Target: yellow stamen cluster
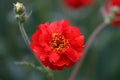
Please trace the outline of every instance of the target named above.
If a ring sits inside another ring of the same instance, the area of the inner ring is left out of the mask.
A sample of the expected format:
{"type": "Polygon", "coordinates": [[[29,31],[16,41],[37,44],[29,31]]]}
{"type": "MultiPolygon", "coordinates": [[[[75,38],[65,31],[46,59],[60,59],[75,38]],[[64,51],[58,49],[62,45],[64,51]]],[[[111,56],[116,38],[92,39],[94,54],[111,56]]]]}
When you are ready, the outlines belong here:
{"type": "Polygon", "coordinates": [[[67,39],[66,40],[64,36],[59,34],[60,33],[53,33],[52,36],[52,38],[50,42],[49,43],[52,48],[57,51],[64,50],[68,48],[69,48],[70,45],[68,40],[67,39]]]}

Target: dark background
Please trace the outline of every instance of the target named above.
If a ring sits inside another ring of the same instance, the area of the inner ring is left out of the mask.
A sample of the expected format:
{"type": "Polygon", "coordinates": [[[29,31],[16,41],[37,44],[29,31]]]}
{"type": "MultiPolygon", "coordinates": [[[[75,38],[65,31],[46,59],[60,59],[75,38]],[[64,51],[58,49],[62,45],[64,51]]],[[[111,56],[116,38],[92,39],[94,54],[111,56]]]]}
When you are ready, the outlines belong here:
{"type": "MultiPolygon", "coordinates": [[[[19,28],[14,16],[13,9],[13,3],[17,3],[17,0],[0,0],[0,80],[49,80],[45,75],[47,74],[43,73],[36,69],[29,66],[23,65],[18,65],[14,63],[23,61],[22,62],[26,61],[30,63],[37,65],[35,66],[40,66],[39,62],[38,61],[34,56],[30,50],[29,50],[20,34],[19,28]]],[[[101,7],[105,4],[105,0],[95,0],[94,4],[88,7],[82,8],[77,10],[73,10],[65,7],[62,2],[62,0],[18,0],[21,2],[25,4],[28,14],[32,9],[32,14],[25,24],[25,28],[30,38],[32,34],[37,28],[37,25],[41,23],[49,22],[54,21],[58,21],[62,19],[66,19],[71,21],[71,25],[75,25],[79,27],[81,31],[85,36],[85,42],[94,29],[101,23],[103,22],[103,18],[100,11],[101,7]]],[[[75,80],[120,80],[120,28],[108,25],[97,37],[94,41],[90,48],[90,49],[82,67],[79,71],[75,80]]],[[[61,71],[54,71],[54,76],[55,80],[67,80],[69,76],[71,71],[73,70],[74,66],[72,68],[63,70],[61,71]]]]}

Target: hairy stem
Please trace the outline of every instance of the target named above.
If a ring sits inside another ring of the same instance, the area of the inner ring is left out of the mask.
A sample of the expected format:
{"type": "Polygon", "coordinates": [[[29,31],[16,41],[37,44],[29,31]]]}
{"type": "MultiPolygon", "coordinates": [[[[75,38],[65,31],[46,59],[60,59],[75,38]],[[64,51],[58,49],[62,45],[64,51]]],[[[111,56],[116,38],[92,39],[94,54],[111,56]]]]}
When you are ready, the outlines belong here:
{"type": "Polygon", "coordinates": [[[76,76],[78,71],[82,64],[84,60],[88,50],[90,47],[90,46],[97,35],[98,34],[105,28],[107,24],[105,23],[103,23],[99,25],[93,32],[88,39],[86,43],[86,46],[84,50],[84,54],[78,62],[75,67],[71,73],[71,74],[68,80],[74,80],[75,76],[76,76]]]}

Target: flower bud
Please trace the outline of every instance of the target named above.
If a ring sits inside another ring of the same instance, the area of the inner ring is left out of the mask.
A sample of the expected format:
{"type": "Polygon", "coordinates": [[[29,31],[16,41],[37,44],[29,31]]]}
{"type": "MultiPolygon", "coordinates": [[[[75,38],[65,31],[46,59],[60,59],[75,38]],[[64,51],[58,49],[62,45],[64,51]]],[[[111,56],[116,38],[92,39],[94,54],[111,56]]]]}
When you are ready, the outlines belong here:
{"type": "Polygon", "coordinates": [[[111,24],[113,26],[120,26],[120,0],[109,0],[107,4],[102,8],[102,12],[104,19],[105,23],[111,24]]]}
{"type": "Polygon", "coordinates": [[[117,14],[115,13],[119,12],[119,7],[117,6],[112,6],[110,11],[112,12],[110,13],[117,14]]]}
{"type": "Polygon", "coordinates": [[[14,4],[14,9],[16,14],[21,14],[25,13],[25,8],[23,4],[19,2],[16,2],[18,3],[14,4]]]}
{"type": "Polygon", "coordinates": [[[27,16],[25,10],[25,5],[24,7],[23,3],[17,2],[18,3],[14,4],[14,8],[15,16],[18,22],[23,23],[24,23],[27,18],[27,16]]]}

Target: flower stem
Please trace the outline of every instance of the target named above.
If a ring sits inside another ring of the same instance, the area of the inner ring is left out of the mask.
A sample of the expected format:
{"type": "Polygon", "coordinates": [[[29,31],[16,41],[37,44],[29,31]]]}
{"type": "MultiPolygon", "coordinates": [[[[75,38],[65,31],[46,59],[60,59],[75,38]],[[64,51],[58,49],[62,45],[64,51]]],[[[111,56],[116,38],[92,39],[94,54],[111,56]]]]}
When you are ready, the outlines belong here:
{"type": "MultiPolygon", "coordinates": [[[[25,42],[29,49],[30,41],[30,40],[24,28],[23,24],[19,22],[19,25],[20,31],[25,42]]],[[[40,63],[43,68],[45,68],[41,62],[40,63]]]]}
{"type": "MultiPolygon", "coordinates": [[[[20,31],[25,42],[29,49],[30,41],[30,40],[24,28],[23,24],[19,22],[19,25],[20,31]]],[[[43,70],[44,68],[44,70],[47,74],[50,79],[51,80],[53,80],[53,74],[51,70],[49,70],[45,67],[44,66],[40,61],[40,63],[43,70]]],[[[38,59],[38,61],[39,61],[39,60],[38,59]]]]}
{"type": "Polygon", "coordinates": [[[19,25],[20,31],[25,42],[28,47],[29,47],[30,41],[28,37],[28,35],[27,35],[22,23],[19,23],[19,25]]]}
{"type": "Polygon", "coordinates": [[[68,80],[74,80],[75,76],[76,76],[78,71],[82,64],[84,60],[88,50],[90,47],[90,46],[97,35],[98,34],[105,28],[107,24],[105,23],[103,23],[99,25],[93,32],[88,39],[87,43],[86,41],[86,46],[84,50],[84,54],[78,62],[75,67],[73,71],[72,71],[70,76],[68,80]]]}

